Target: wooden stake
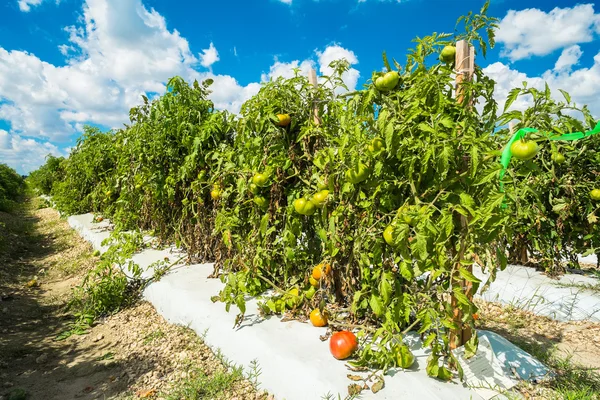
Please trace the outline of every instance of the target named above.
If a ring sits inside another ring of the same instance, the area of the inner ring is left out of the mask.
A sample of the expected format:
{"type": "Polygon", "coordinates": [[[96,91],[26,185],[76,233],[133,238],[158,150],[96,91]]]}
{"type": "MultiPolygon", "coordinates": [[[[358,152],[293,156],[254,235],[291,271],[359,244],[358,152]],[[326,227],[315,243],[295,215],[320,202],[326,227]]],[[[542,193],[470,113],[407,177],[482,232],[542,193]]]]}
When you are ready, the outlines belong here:
{"type": "MultiPolygon", "coordinates": [[[[309,83],[315,87],[316,88],[318,88],[318,84],[316,72],[313,68],[310,68],[308,76],[309,83]]],[[[313,103],[313,109],[314,121],[316,125],[320,125],[321,121],[318,112],[318,99],[315,98],[314,102],[313,103]]]]}
{"type": "MultiPolygon", "coordinates": [[[[457,73],[456,80],[456,98],[459,103],[463,104],[467,107],[472,107],[474,99],[467,93],[464,83],[471,81],[474,73],[474,65],[475,57],[474,48],[467,43],[464,39],[456,43],[455,65],[457,73]],[[468,103],[464,104],[467,98],[468,103]]],[[[459,326],[459,330],[454,330],[450,332],[450,348],[453,349],[463,345],[471,339],[473,333],[471,328],[462,324],[462,313],[459,308],[457,299],[453,296],[451,298],[451,304],[453,311],[454,322],[459,326]]],[[[452,279],[459,278],[463,289],[467,297],[472,301],[473,297],[473,288],[471,282],[461,279],[457,269],[452,279]]],[[[468,222],[465,216],[461,216],[461,228],[466,229],[468,222]]],[[[464,255],[461,250],[457,255],[458,257],[457,268],[464,268],[459,264],[464,255]]],[[[467,271],[472,273],[472,265],[464,267],[467,271]]]]}

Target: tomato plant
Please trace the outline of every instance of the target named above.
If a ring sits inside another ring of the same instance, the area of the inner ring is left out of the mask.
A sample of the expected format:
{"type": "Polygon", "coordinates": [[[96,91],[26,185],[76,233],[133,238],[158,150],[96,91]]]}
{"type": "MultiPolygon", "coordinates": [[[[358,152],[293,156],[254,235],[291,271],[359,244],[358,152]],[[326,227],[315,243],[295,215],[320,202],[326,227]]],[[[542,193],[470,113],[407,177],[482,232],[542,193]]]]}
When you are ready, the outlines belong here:
{"type": "MultiPolygon", "coordinates": [[[[600,254],[600,230],[597,223],[599,208],[590,195],[600,175],[600,154],[599,150],[600,140],[597,135],[574,141],[550,140],[566,132],[591,130],[597,123],[586,108],[577,108],[571,101],[567,92],[562,92],[565,101],[554,100],[547,86],[543,91],[525,86],[511,91],[505,110],[520,96],[531,96],[537,106],[521,111],[506,111],[500,118],[500,124],[517,120],[516,129],[526,126],[540,130],[528,135],[540,144],[537,159],[514,164],[506,180],[506,203],[514,217],[506,227],[511,262],[538,266],[553,275],[564,271],[564,260],[573,267],[578,268],[578,254],[600,254]],[[582,118],[576,118],[577,112],[582,118]]],[[[498,138],[506,140],[507,130],[498,132],[498,138]]]]}

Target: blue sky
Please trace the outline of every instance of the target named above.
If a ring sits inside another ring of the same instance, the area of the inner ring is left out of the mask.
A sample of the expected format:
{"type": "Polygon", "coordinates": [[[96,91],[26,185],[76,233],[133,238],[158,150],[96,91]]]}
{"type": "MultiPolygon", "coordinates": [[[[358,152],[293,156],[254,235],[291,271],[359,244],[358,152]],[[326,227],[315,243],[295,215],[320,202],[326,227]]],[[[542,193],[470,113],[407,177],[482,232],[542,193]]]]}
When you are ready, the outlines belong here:
{"type": "MultiPolygon", "coordinates": [[[[292,67],[316,67],[319,73],[326,73],[329,61],[343,56],[353,64],[345,79],[350,86],[359,88],[375,69],[381,69],[381,51],[385,51],[402,63],[413,38],[434,32],[452,32],[457,18],[471,10],[478,11],[484,1],[414,0],[254,0],[250,1],[80,0],[4,0],[0,6],[0,159],[24,173],[40,165],[47,153],[66,154],[86,122],[107,128],[122,126],[127,120],[127,109],[138,103],[141,93],[162,93],[167,78],[178,73],[188,79],[215,77],[213,99],[218,107],[236,111],[242,102],[257,91],[261,81],[289,73],[292,67]]],[[[553,89],[562,88],[570,91],[577,103],[587,103],[600,116],[600,100],[596,100],[600,85],[600,9],[590,2],[523,0],[493,0],[488,13],[502,19],[497,46],[485,59],[478,58],[477,62],[498,82],[497,99],[501,102],[509,89],[525,80],[539,86],[547,80],[553,89]]],[[[526,100],[515,104],[516,108],[526,106],[526,100]]]]}

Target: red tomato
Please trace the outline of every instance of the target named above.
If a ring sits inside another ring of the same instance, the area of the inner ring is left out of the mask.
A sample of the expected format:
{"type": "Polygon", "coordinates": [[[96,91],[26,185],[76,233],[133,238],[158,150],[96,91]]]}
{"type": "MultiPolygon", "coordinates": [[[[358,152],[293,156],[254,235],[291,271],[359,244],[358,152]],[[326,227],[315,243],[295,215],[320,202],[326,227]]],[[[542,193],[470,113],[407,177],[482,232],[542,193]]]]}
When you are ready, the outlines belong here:
{"type": "Polygon", "coordinates": [[[330,351],[335,358],[339,360],[345,359],[351,356],[353,352],[357,349],[358,345],[357,339],[355,335],[351,332],[347,331],[341,331],[333,334],[330,339],[330,351]]]}

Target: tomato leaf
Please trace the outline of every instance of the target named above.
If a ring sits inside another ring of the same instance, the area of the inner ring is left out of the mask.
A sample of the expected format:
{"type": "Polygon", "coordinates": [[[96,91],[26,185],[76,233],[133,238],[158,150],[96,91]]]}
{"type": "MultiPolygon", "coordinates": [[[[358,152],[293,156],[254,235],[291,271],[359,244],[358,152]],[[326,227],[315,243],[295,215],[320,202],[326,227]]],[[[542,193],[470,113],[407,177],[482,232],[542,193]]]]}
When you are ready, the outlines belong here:
{"type": "Polygon", "coordinates": [[[462,268],[462,267],[458,269],[458,271],[462,278],[470,282],[476,283],[480,283],[482,281],[479,279],[469,271],[465,268],[462,268]]]}

